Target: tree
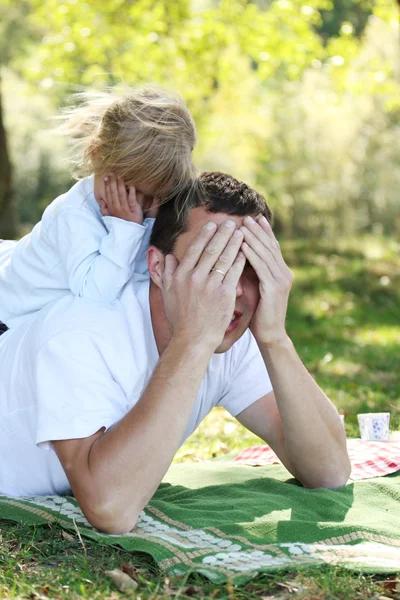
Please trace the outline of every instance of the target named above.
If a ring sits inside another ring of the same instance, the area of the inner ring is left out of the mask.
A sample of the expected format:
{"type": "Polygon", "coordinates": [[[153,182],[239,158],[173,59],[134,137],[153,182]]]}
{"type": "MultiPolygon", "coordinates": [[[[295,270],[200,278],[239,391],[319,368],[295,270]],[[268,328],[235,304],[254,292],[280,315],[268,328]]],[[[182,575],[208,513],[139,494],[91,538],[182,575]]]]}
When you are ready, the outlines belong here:
{"type": "Polygon", "coordinates": [[[35,37],[35,30],[27,24],[27,19],[30,9],[28,2],[21,2],[13,3],[3,0],[0,10],[0,238],[14,239],[18,234],[18,222],[16,202],[13,186],[13,174],[4,121],[2,97],[2,71],[5,67],[14,65],[18,69],[18,59],[25,54],[28,46],[35,37]],[[18,45],[14,42],[18,38],[18,45]]]}
{"type": "Polygon", "coordinates": [[[3,119],[3,113],[1,93],[1,77],[0,79],[0,237],[11,239],[17,236],[17,214],[14,195],[12,185],[12,168],[8,150],[6,134],[3,119]]]}

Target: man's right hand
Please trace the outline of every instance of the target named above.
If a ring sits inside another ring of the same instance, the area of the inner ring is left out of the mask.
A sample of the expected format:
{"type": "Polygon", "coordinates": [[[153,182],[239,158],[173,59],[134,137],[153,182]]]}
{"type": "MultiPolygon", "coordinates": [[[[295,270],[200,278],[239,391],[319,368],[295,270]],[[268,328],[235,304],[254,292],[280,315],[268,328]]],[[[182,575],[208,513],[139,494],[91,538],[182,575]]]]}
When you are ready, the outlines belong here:
{"type": "Polygon", "coordinates": [[[240,249],[243,239],[242,231],[235,229],[236,225],[233,221],[227,220],[217,229],[216,223],[208,222],[188,248],[180,264],[172,254],[165,256],[163,279],[163,296],[165,313],[173,331],[173,337],[180,336],[189,342],[201,339],[202,344],[208,343],[212,354],[221,343],[234,313],[236,297],[236,288],[244,268],[246,259],[240,249]]]}

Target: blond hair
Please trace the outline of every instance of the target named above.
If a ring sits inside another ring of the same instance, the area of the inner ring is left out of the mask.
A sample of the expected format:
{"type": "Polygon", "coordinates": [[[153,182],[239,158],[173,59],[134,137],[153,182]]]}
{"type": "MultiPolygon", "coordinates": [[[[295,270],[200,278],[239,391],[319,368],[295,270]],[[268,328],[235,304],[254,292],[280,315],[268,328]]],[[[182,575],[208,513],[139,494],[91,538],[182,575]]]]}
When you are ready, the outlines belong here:
{"type": "Polygon", "coordinates": [[[146,86],[141,88],[130,88],[124,91],[123,95],[117,95],[112,89],[98,93],[80,93],[75,96],[79,104],[64,111],[63,117],[64,122],[59,129],[61,133],[69,136],[71,144],[71,161],[74,167],[73,175],[78,179],[95,173],[104,174],[114,173],[123,178],[128,186],[147,183],[153,186],[154,193],[161,198],[166,198],[180,191],[185,184],[197,176],[191,155],[197,141],[197,135],[194,121],[182,98],[177,94],[146,86]]]}

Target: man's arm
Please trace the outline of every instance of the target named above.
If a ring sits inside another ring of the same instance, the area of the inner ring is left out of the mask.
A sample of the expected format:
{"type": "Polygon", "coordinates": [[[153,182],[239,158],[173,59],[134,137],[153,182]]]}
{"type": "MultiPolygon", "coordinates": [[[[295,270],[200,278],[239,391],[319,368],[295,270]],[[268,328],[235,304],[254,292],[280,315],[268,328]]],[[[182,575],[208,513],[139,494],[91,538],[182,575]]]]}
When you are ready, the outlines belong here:
{"type": "MultiPolygon", "coordinates": [[[[311,488],[323,487],[334,488],[344,485],[350,473],[350,465],[345,447],[345,434],[335,408],[321,390],[322,397],[317,405],[312,399],[319,396],[312,390],[308,394],[305,386],[301,392],[296,387],[297,378],[293,377],[290,381],[295,389],[284,389],[282,393],[288,393],[289,402],[283,397],[279,406],[274,392],[269,393],[250,406],[237,416],[240,423],[268,443],[288,470],[306,487],[311,488]],[[338,451],[332,452],[332,444],[336,445],[338,451]]],[[[284,374],[285,388],[289,380],[284,374]]]]}
{"type": "Polygon", "coordinates": [[[307,487],[339,487],[345,484],[350,474],[350,464],[347,452],[345,435],[336,409],[306,370],[285,330],[285,322],[287,303],[293,277],[285,263],[270,226],[263,217],[257,223],[246,218],[243,230],[245,241],[243,251],[256,272],[260,282],[260,300],[251,327],[268,371],[274,391],[255,403],[239,415],[240,422],[268,442],[291,473],[307,487]]]}
{"type": "Polygon", "coordinates": [[[139,402],[117,423],[106,432],[100,431],[90,438],[54,441],[53,445],[67,476],[75,496],[87,519],[100,530],[111,533],[125,533],[133,528],[140,512],[151,498],[170,465],[179,446],[193,407],[200,384],[212,352],[207,346],[190,344],[179,339],[171,341],[163,354],[149,384],[139,402]]]}
{"type": "Polygon", "coordinates": [[[165,308],[169,313],[172,336],[147,387],[138,403],[117,423],[105,432],[101,429],[89,438],[52,442],[79,504],[88,520],[99,529],[111,533],[122,533],[133,529],[140,512],[151,498],[168,468],[180,444],[203,377],[212,354],[221,342],[232,316],[235,300],[235,290],[245,264],[244,256],[239,250],[243,236],[232,236],[234,230],[223,226],[217,231],[207,226],[191,246],[179,266],[173,256],[167,256],[161,279],[157,284],[162,290],[165,308]],[[227,273],[223,281],[219,274],[210,270],[221,256],[227,268],[227,273]]]}

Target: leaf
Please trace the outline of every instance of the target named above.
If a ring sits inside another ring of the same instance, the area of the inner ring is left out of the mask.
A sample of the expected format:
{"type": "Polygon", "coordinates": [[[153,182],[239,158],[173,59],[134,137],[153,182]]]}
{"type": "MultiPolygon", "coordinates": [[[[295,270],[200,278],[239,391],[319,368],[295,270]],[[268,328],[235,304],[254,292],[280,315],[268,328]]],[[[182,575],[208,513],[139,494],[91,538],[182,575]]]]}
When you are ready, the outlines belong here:
{"type": "Polygon", "coordinates": [[[118,569],[116,569],[109,571],[105,571],[106,575],[111,578],[114,584],[118,589],[120,591],[124,593],[133,591],[137,589],[138,583],[132,579],[129,575],[118,569]]]}
{"type": "Polygon", "coordinates": [[[202,590],[201,586],[190,585],[190,586],[183,587],[181,590],[181,593],[184,594],[188,596],[192,596],[201,595],[202,590]]]}
{"type": "Polygon", "coordinates": [[[290,593],[296,593],[305,591],[307,588],[304,586],[293,582],[278,582],[277,585],[285,589],[290,593]]]}
{"type": "Polygon", "coordinates": [[[400,579],[396,577],[394,578],[389,578],[386,580],[382,582],[386,594],[390,595],[393,598],[400,598],[400,579]]]}
{"type": "Polygon", "coordinates": [[[139,581],[136,569],[130,564],[132,563],[124,563],[126,562],[122,563],[121,568],[122,572],[125,573],[131,578],[139,584],[139,581]]]}
{"type": "Polygon", "coordinates": [[[62,529],[61,536],[64,540],[71,542],[73,542],[75,541],[75,537],[67,532],[63,530],[62,529]]]}

